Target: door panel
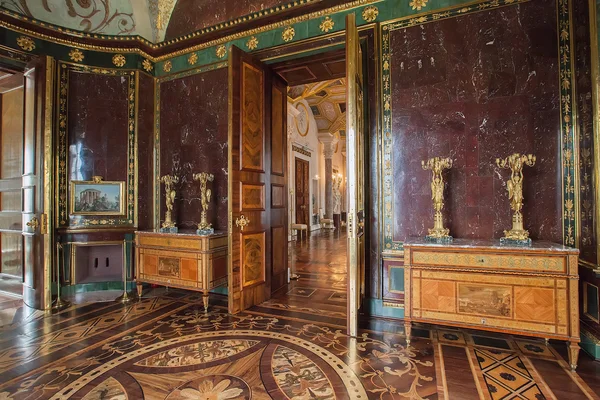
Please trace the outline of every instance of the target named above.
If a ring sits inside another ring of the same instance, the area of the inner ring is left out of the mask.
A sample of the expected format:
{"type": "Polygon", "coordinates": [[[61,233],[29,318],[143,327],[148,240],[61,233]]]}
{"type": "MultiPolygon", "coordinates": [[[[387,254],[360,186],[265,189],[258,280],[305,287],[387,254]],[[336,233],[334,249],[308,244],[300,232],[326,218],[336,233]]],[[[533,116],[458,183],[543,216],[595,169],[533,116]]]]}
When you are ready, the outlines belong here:
{"type": "Polygon", "coordinates": [[[53,209],[53,164],[52,151],[53,147],[52,130],[53,102],[53,87],[55,63],[51,57],[42,57],[31,62],[26,68],[24,85],[24,147],[22,184],[23,202],[23,211],[22,215],[23,233],[24,278],[23,299],[26,305],[40,309],[49,309],[51,305],[51,293],[53,241],[52,215],[53,209]]]}
{"type": "Polygon", "coordinates": [[[296,224],[305,224],[310,225],[309,216],[310,199],[309,190],[309,162],[295,157],[295,160],[296,202],[296,224]]]}
{"type": "Polygon", "coordinates": [[[285,188],[285,155],[281,154],[287,146],[283,121],[287,120],[283,103],[285,99],[285,84],[276,80],[268,68],[234,46],[230,49],[229,66],[229,264],[229,312],[236,313],[269,299],[271,294],[271,278],[277,274],[278,285],[287,269],[287,248],[276,254],[271,252],[274,228],[287,227],[287,217],[279,194],[272,200],[273,188],[285,188]],[[272,151],[278,151],[277,157],[272,157],[272,151]]]}
{"type": "Polygon", "coordinates": [[[272,259],[271,294],[287,283],[288,255],[287,231],[288,227],[287,194],[287,132],[287,83],[272,73],[271,96],[271,147],[270,151],[271,159],[271,207],[270,214],[272,246],[272,259]]]}
{"type": "Polygon", "coordinates": [[[347,172],[348,178],[347,187],[348,193],[347,252],[348,292],[348,334],[356,337],[358,329],[358,310],[361,304],[361,292],[364,292],[365,245],[364,240],[364,201],[365,197],[364,170],[364,137],[363,94],[362,56],[357,28],[354,14],[349,14],[346,19],[346,67],[347,85],[346,89],[347,103],[346,121],[347,125],[347,172]]]}

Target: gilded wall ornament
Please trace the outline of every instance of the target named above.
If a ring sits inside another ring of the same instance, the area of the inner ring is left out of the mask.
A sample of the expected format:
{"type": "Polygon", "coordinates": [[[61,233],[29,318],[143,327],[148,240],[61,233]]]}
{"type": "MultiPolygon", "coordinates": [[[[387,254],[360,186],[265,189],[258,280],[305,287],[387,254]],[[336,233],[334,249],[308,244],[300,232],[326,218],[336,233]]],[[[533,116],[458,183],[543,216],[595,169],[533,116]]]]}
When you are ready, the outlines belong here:
{"type": "Polygon", "coordinates": [[[408,4],[411,6],[412,10],[419,10],[419,11],[427,5],[428,0],[413,0],[408,4]]]}
{"type": "Polygon", "coordinates": [[[246,43],[247,48],[251,50],[253,50],[257,48],[259,43],[258,39],[254,36],[252,36],[246,43]]]}
{"type": "Polygon", "coordinates": [[[211,189],[207,188],[207,183],[214,181],[214,175],[206,172],[202,172],[193,175],[193,179],[200,182],[201,196],[201,204],[202,208],[201,215],[201,220],[198,225],[197,234],[202,235],[209,235],[214,233],[212,226],[207,219],[207,213],[212,193],[211,189]]]}
{"type": "Polygon", "coordinates": [[[72,61],[75,62],[80,62],[84,60],[84,56],[83,52],[78,49],[71,49],[70,53],[69,51],[69,56],[72,61]]]}
{"type": "Polygon", "coordinates": [[[123,67],[126,63],[126,59],[124,55],[120,54],[115,54],[112,59],[113,64],[118,67],[123,67]]]}
{"type": "Polygon", "coordinates": [[[225,57],[226,53],[227,53],[227,49],[226,49],[225,45],[220,45],[216,50],[216,54],[218,58],[222,58],[225,57]]]}
{"type": "Polygon", "coordinates": [[[507,188],[511,204],[511,208],[514,212],[512,219],[512,229],[508,231],[504,230],[505,236],[500,242],[522,242],[522,244],[530,244],[529,232],[524,229],[522,210],[523,202],[523,166],[527,166],[534,167],[537,158],[532,154],[526,155],[515,153],[504,159],[497,158],[496,163],[500,168],[511,169],[511,176],[507,183],[507,188]]]}
{"type": "Polygon", "coordinates": [[[34,41],[30,38],[26,36],[21,36],[16,40],[19,47],[26,51],[32,51],[36,48],[34,41]]]}
{"type": "Polygon", "coordinates": [[[172,62],[170,61],[166,61],[163,65],[163,70],[168,73],[169,72],[171,71],[172,67],[172,62]]]}
{"type": "Polygon", "coordinates": [[[282,34],[282,39],[286,42],[288,42],[292,41],[295,35],[295,29],[291,26],[287,26],[284,30],[282,34]]]}
{"type": "Polygon", "coordinates": [[[429,234],[425,238],[437,241],[450,241],[453,239],[449,234],[449,229],[443,227],[443,220],[442,211],[444,204],[444,187],[443,170],[451,168],[453,164],[451,158],[445,158],[435,157],[426,161],[422,161],[422,168],[425,170],[432,170],[432,179],[431,186],[434,214],[434,228],[428,230],[429,234]]]}
{"type": "Polygon", "coordinates": [[[363,10],[362,15],[363,19],[367,22],[371,22],[375,21],[379,13],[378,8],[374,6],[368,6],[363,10]]]}
{"type": "Polygon", "coordinates": [[[165,201],[166,207],[165,220],[160,230],[162,232],[168,232],[175,233],[177,232],[177,228],[175,223],[172,219],[173,206],[176,196],[176,192],[174,187],[179,181],[179,177],[170,175],[166,175],[161,177],[160,181],[165,184],[165,201]]]}
{"type": "Polygon", "coordinates": [[[326,33],[333,29],[334,25],[334,21],[328,16],[321,22],[320,27],[321,31],[326,33]]]}
{"type": "Polygon", "coordinates": [[[142,65],[145,71],[150,72],[152,71],[153,67],[153,65],[149,60],[145,59],[144,60],[142,63],[142,65]]]}
{"type": "Polygon", "coordinates": [[[196,52],[190,54],[187,60],[189,65],[194,65],[197,63],[198,59],[198,56],[196,52]]]}

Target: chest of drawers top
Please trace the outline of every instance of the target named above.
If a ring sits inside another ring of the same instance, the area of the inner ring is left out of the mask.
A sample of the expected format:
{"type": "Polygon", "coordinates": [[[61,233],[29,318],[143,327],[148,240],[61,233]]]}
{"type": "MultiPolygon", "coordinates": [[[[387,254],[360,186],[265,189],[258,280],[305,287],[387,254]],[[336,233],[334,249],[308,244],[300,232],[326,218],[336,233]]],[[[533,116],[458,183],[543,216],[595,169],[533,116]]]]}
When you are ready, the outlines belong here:
{"type": "Polygon", "coordinates": [[[546,273],[572,275],[577,273],[577,262],[569,262],[569,257],[577,257],[579,250],[555,243],[544,241],[536,241],[530,246],[519,246],[503,245],[497,240],[480,240],[458,239],[448,243],[433,243],[419,238],[411,239],[404,241],[405,257],[405,264],[417,268],[456,268],[510,271],[514,273],[546,273]]]}

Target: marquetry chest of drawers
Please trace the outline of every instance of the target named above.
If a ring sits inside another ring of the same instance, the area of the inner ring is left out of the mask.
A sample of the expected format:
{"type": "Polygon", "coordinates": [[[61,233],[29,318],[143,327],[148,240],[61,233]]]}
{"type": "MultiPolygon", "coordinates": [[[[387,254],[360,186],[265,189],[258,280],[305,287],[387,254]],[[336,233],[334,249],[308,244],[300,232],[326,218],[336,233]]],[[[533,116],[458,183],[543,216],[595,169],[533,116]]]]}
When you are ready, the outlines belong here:
{"type": "Polygon", "coordinates": [[[208,294],[210,290],[227,283],[227,266],[228,238],[226,234],[218,233],[207,236],[200,236],[194,233],[164,233],[145,231],[138,231],[135,238],[136,246],[136,265],[138,294],[141,295],[142,283],[149,283],[203,292],[204,307],[208,309],[208,294]]]}
{"type": "Polygon", "coordinates": [[[409,239],[404,244],[405,276],[405,323],[409,339],[411,321],[448,325],[568,341],[571,368],[576,368],[579,348],[578,250],[547,242],[536,242],[530,247],[500,245],[499,241],[480,241],[457,239],[450,243],[442,244],[427,242],[421,239],[409,239]]]}

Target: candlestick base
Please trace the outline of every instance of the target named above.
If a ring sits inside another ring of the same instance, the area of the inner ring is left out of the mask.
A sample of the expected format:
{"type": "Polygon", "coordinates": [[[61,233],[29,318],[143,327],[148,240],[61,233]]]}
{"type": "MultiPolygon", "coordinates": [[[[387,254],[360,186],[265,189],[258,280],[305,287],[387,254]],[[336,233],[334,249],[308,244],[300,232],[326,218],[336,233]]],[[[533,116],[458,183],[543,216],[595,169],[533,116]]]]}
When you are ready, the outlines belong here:
{"type": "Polygon", "coordinates": [[[163,233],[178,233],[178,229],[175,225],[174,227],[164,227],[160,228],[160,232],[163,233]]]}
{"type": "Polygon", "coordinates": [[[206,236],[214,234],[214,229],[212,228],[206,228],[202,229],[197,229],[196,233],[201,236],[206,236]]]}

